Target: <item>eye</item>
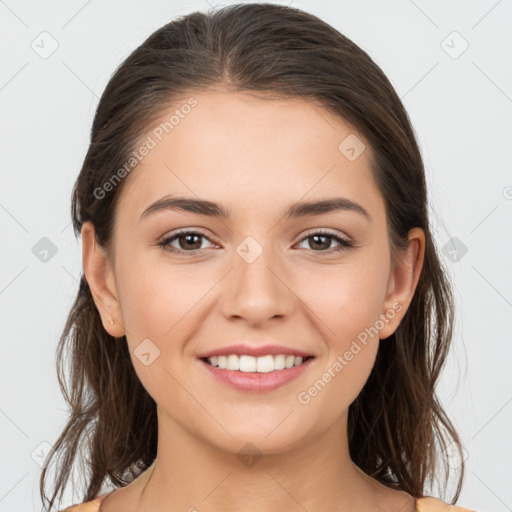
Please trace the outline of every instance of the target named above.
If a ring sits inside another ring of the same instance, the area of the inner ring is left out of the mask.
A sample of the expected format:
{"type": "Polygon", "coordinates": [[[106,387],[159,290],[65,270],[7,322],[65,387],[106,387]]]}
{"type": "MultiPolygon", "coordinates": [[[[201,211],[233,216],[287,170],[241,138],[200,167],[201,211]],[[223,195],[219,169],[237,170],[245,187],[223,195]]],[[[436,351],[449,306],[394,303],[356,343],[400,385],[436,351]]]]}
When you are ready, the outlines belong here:
{"type": "Polygon", "coordinates": [[[340,251],[349,248],[353,247],[353,243],[349,240],[341,237],[332,233],[323,231],[318,231],[311,234],[301,240],[301,243],[306,240],[309,240],[309,246],[312,247],[315,252],[330,253],[340,251]],[[329,251],[324,249],[329,249],[331,244],[333,240],[339,243],[339,246],[329,251]]]}
{"type": "Polygon", "coordinates": [[[178,232],[171,236],[166,238],[157,244],[170,252],[181,253],[193,253],[202,250],[201,243],[201,239],[209,240],[206,236],[199,232],[188,230],[185,230],[178,232]],[[178,241],[178,248],[171,245],[173,241],[178,241]]]}
{"type": "MultiPolygon", "coordinates": [[[[162,240],[158,245],[171,252],[179,254],[192,253],[203,250],[202,246],[202,239],[211,241],[202,233],[190,230],[182,230],[162,240]],[[170,245],[177,240],[179,247],[170,245]]],[[[353,247],[353,243],[349,240],[329,232],[321,231],[317,231],[302,239],[301,243],[307,240],[310,241],[309,245],[314,252],[329,253],[336,252],[353,247]],[[339,246],[329,251],[332,241],[338,242],[339,246]]]]}

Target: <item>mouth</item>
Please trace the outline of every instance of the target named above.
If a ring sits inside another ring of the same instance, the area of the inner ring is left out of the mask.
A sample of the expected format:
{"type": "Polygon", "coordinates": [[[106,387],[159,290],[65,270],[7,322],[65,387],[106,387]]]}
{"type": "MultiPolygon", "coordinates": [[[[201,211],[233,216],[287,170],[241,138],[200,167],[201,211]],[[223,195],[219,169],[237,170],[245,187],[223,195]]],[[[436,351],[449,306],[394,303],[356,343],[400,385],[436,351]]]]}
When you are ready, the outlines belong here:
{"type": "Polygon", "coordinates": [[[266,355],[257,357],[246,355],[229,354],[231,355],[224,355],[200,358],[205,363],[220,370],[234,371],[259,374],[275,372],[289,369],[306,364],[309,360],[314,359],[314,356],[306,356],[306,357],[282,354],[272,355],[266,355]]]}
{"type": "Polygon", "coordinates": [[[255,393],[270,392],[289,385],[307,371],[316,360],[315,356],[299,356],[279,354],[256,357],[244,355],[231,354],[197,358],[201,365],[215,381],[226,387],[239,391],[255,393]]]}

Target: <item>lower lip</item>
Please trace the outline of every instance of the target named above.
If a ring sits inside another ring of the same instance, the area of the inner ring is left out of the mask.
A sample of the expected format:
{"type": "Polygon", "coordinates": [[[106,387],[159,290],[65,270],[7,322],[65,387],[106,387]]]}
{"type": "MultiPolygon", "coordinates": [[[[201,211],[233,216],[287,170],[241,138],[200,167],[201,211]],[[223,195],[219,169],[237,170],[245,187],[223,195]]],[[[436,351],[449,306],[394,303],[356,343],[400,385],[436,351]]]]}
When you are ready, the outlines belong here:
{"type": "Polygon", "coordinates": [[[236,389],[246,391],[261,392],[274,390],[286,384],[299,377],[310,365],[315,359],[311,358],[301,364],[288,369],[276,370],[268,373],[248,372],[221,369],[211,365],[203,360],[199,360],[214,377],[220,381],[236,389]]]}

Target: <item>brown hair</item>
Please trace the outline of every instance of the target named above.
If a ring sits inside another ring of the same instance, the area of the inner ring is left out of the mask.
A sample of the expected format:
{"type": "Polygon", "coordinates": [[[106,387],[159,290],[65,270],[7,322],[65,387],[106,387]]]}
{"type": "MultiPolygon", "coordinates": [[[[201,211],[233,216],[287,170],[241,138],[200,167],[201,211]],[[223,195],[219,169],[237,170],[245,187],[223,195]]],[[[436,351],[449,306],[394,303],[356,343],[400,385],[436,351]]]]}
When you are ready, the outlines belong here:
{"type": "MultiPolygon", "coordinates": [[[[358,467],[382,483],[421,498],[428,482],[435,482],[439,455],[453,441],[463,459],[460,439],[436,397],[435,388],[451,342],[454,317],[452,291],[432,238],[427,209],[427,192],[421,155],[407,114],[397,94],[383,72],[361,48],[322,20],[298,9],[272,4],[235,4],[207,14],[196,12],[179,18],[158,29],[133,51],[115,72],[100,99],[92,127],[90,144],[72,193],[72,219],[76,237],[85,221],[93,222],[98,243],[109,249],[116,205],[126,179],[99,199],[97,192],[122,167],[147,131],[162,115],[162,111],[183,95],[220,85],[231,90],[266,93],[285,98],[303,98],[320,105],[352,125],[369,143],[373,153],[372,170],[385,202],[391,251],[405,246],[410,228],[422,227],[426,240],[424,264],[413,300],[395,333],[380,344],[375,365],[363,390],[349,408],[349,442],[351,458],[358,467]]],[[[115,339],[105,331],[86,280],[82,274],[78,294],[70,312],[57,349],[57,370],[59,383],[71,414],[45,465],[40,480],[41,497],[52,506],[60,489],[61,499],[79,447],[89,470],[84,501],[94,499],[107,477],[115,487],[126,485],[155,460],[157,447],[156,405],[136,376],[125,339],[115,339]],[[50,501],[46,496],[47,468],[57,454],[60,459],[50,501]],[[66,390],[63,370],[66,353],[70,362],[70,384],[66,390]]],[[[453,504],[460,494],[464,472],[462,460],[453,504]]],[[[449,466],[444,460],[445,487],[448,481],[449,466]]]]}

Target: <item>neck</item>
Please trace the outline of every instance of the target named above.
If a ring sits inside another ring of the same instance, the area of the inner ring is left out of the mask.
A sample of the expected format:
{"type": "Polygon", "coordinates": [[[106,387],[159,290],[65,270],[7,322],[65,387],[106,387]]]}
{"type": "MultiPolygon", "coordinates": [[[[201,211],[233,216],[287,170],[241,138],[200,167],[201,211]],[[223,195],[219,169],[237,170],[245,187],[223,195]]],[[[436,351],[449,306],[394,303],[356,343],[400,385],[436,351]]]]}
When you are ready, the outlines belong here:
{"type": "Polygon", "coordinates": [[[228,502],[230,512],[268,512],[278,510],[321,510],[325,512],[334,512],[350,510],[379,510],[383,492],[389,490],[368,476],[353,464],[349,455],[347,433],[347,416],[343,415],[322,437],[313,439],[287,450],[271,454],[243,455],[218,449],[203,438],[199,438],[159,412],[158,454],[153,464],[141,477],[141,487],[145,487],[136,512],[172,510],[215,512],[226,511],[228,502]]]}

